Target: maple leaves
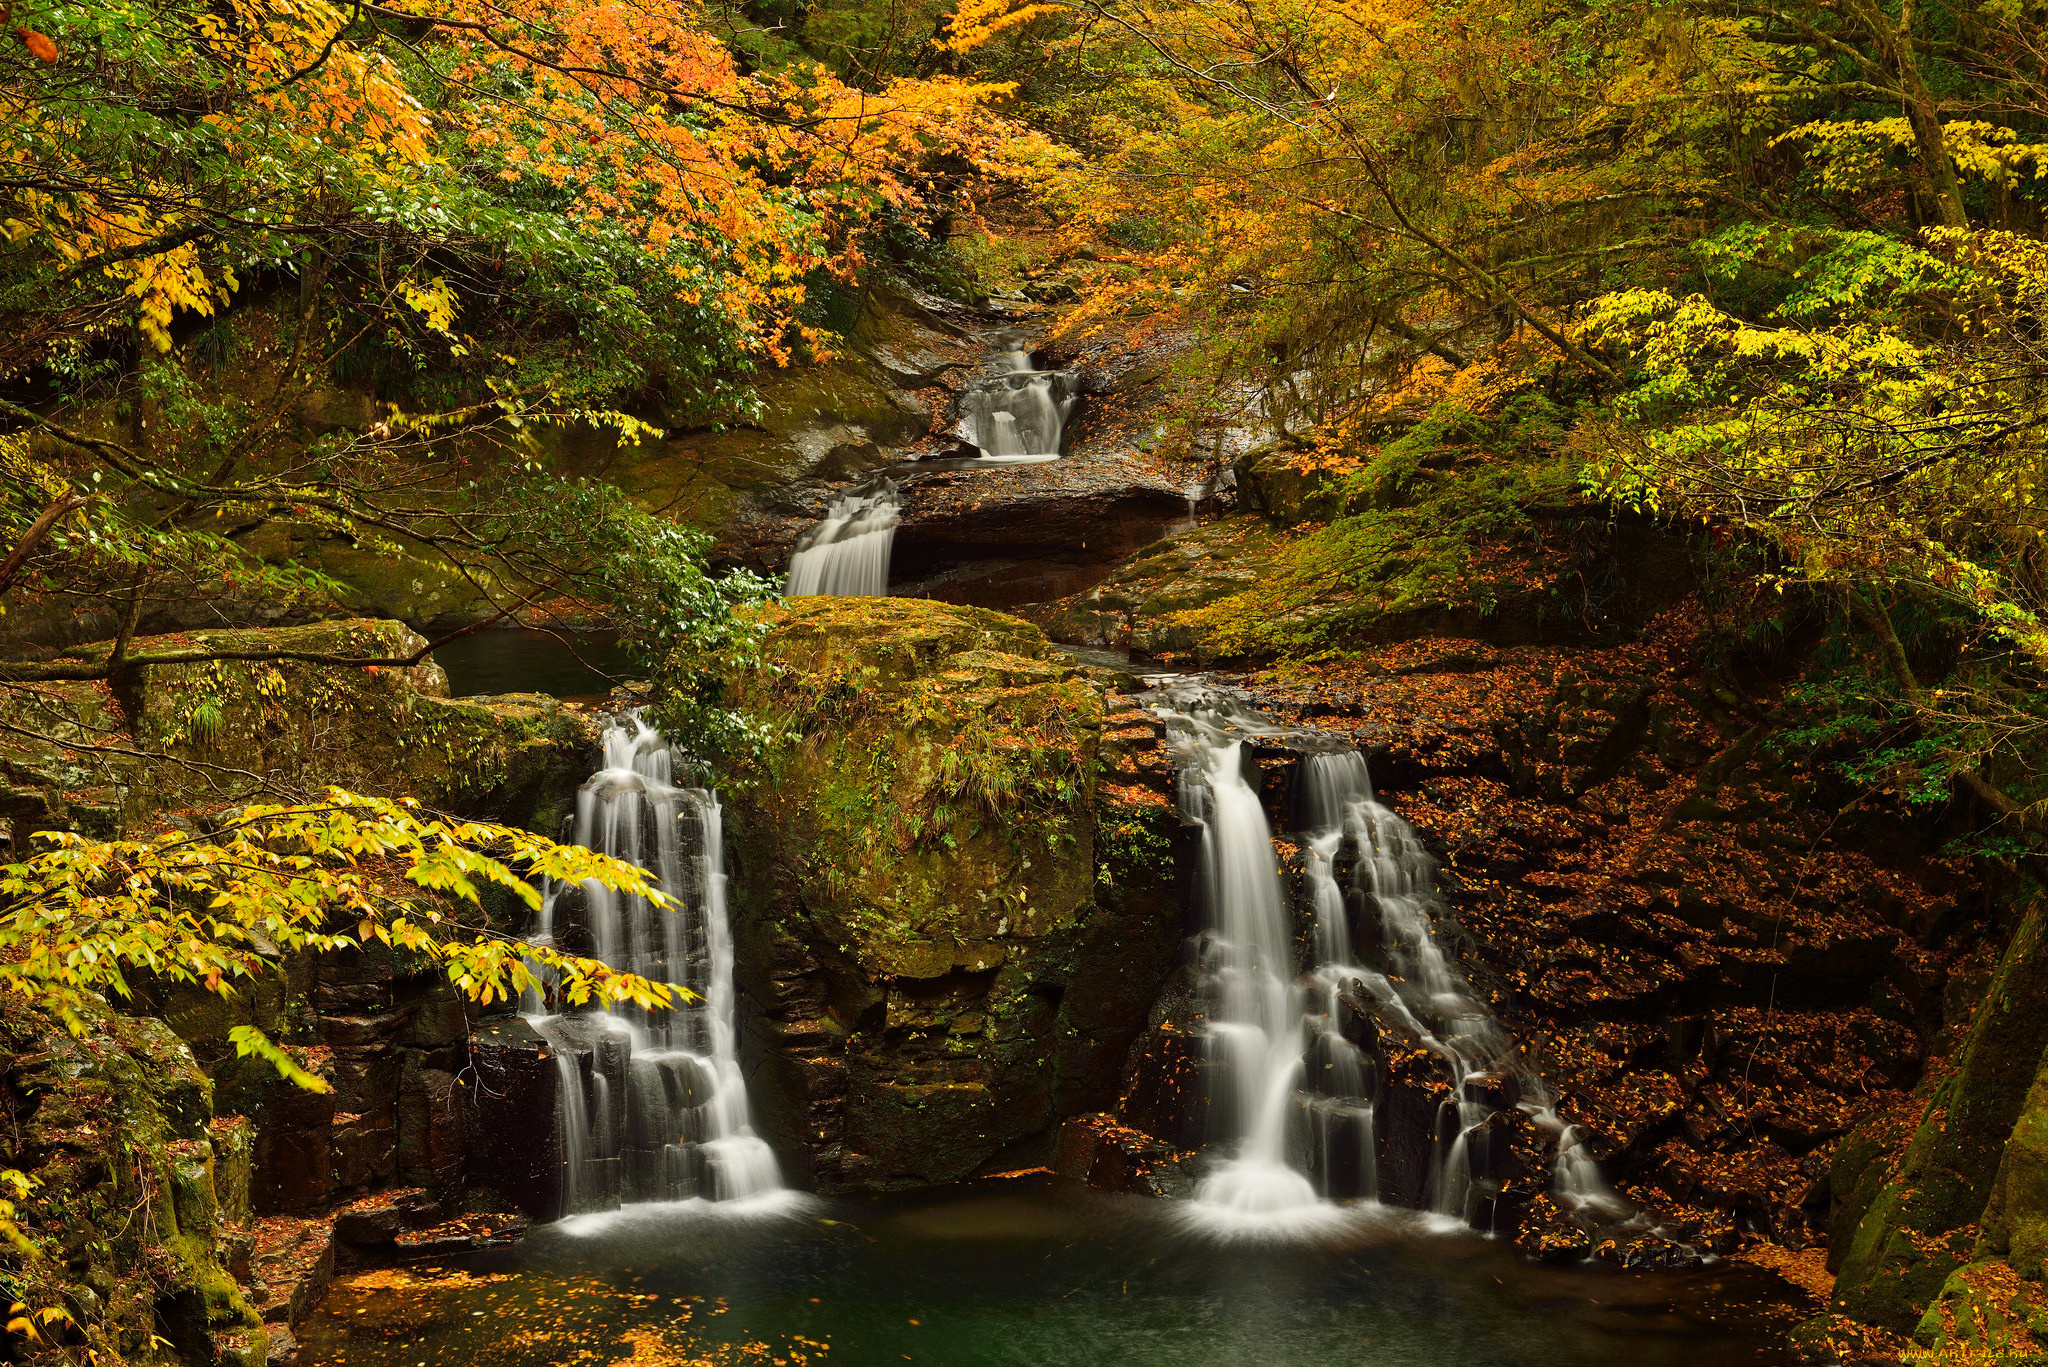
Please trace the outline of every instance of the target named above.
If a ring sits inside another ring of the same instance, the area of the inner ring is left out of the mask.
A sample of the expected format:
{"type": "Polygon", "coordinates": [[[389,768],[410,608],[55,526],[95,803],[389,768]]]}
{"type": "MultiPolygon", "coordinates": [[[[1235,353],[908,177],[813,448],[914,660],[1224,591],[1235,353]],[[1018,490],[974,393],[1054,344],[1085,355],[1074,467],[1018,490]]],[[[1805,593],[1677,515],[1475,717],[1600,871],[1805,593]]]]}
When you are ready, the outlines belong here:
{"type": "MultiPolygon", "coordinates": [[[[0,201],[0,227],[65,287],[42,305],[71,309],[66,327],[100,331],[132,321],[159,350],[171,347],[174,320],[223,308],[253,269],[304,264],[302,253],[377,249],[377,289],[359,297],[379,307],[448,273],[424,268],[427,252],[455,253],[490,271],[550,262],[565,274],[586,273],[593,255],[610,257],[650,315],[690,316],[737,359],[751,353],[781,361],[827,340],[798,316],[817,273],[851,275],[874,210],[921,203],[921,166],[935,153],[964,156],[987,174],[1030,173],[1050,144],[990,112],[1012,87],[946,78],[905,78],[858,90],[811,66],[744,72],[690,0],[578,0],[571,2],[236,0],[217,9],[153,0],[154,21],[137,28],[118,7],[94,4],[48,12],[60,38],[96,61],[90,78],[57,86],[20,70],[0,90],[0,156],[24,172],[0,201]]],[[[21,30],[37,56],[56,54],[52,39],[21,30]]]]}
{"type": "MultiPolygon", "coordinates": [[[[381,944],[414,954],[441,967],[458,990],[483,1003],[506,999],[540,986],[539,970],[555,973],[565,1001],[667,1006],[677,989],[459,921],[453,911],[478,905],[484,887],[501,888],[537,908],[537,882],[586,880],[666,906],[667,898],[644,869],[506,826],[426,819],[415,806],[331,789],[321,803],[251,807],[218,815],[213,836],[104,841],[66,832],[39,836],[45,848],[22,863],[0,866],[0,989],[28,996],[82,1034],[81,998],[89,994],[130,995],[130,975],[141,974],[230,996],[238,983],[280,970],[285,955],[381,944]]],[[[327,1086],[256,1028],[238,1025],[231,1034],[240,1054],[264,1058],[301,1086],[324,1091],[327,1086]]]]}

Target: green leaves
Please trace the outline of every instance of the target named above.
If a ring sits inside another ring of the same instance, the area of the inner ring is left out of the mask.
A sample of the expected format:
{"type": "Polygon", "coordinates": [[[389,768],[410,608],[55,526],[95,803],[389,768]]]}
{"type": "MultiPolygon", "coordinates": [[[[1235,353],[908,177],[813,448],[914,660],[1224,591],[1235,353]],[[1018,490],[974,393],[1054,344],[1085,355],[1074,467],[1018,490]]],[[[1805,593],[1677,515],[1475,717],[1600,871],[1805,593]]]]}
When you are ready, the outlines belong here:
{"type": "MultiPolygon", "coordinates": [[[[631,864],[501,825],[428,819],[413,805],[331,789],[322,803],[249,807],[219,815],[209,836],[102,841],[71,833],[42,833],[43,850],[25,862],[0,868],[0,986],[48,1007],[77,1032],[85,1027],[76,1006],[84,993],[130,997],[135,973],[233,996],[238,982],[278,971],[287,958],[382,943],[439,966],[460,991],[481,1003],[509,999],[542,984],[537,968],[551,973],[568,1004],[629,1002],[651,1007],[672,1005],[676,989],[612,969],[601,962],[521,943],[492,930],[479,913],[484,887],[507,889],[531,907],[540,903],[534,880],[589,881],[666,906],[669,900],[650,873],[631,864]]],[[[239,1026],[230,1035],[241,1055],[262,1057],[300,1086],[325,1091],[325,1084],[254,1026],[239,1026]]]]}
{"type": "Polygon", "coordinates": [[[240,1057],[259,1057],[271,1063],[284,1078],[298,1086],[317,1093],[326,1093],[332,1090],[330,1083],[305,1069],[285,1050],[276,1045],[255,1026],[237,1025],[230,1028],[229,1037],[240,1057]]]}

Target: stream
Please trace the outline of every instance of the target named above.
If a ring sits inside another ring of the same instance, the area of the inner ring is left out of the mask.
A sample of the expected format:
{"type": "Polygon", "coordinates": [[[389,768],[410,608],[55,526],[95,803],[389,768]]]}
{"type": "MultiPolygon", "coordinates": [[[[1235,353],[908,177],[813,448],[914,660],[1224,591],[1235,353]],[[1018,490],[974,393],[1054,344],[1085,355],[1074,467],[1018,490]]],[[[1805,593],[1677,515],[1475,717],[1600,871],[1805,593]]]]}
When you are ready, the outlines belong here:
{"type": "Polygon", "coordinates": [[[1311,1243],[1230,1242],[1191,1233],[1173,1204],[1101,1193],[1049,1177],[1029,1176],[897,1197],[826,1201],[812,1197],[768,1215],[699,1203],[634,1207],[538,1229],[518,1248],[431,1270],[385,1270],[343,1279],[300,1332],[305,1367],[404,1367],[448,1363],[525,1367],[574,1362],[836,1364],[840,1367],[892,1367],[905,1361],[951,1367],[1321,1367],[1340,1362],[1472,1367],[1730,1367],[1784,1362],[1782,1283],[1740,1263],[1684,1274],[1634,1275],[1566,1270],[1529,1263],[1497,1242],[1434,1233],[1429,1215],[1363,1207],[1344,1225],[1311,1243]]]}
{"type": "MultiPolygon", "coordinates": [[[[1415,831],[1376,796],[1366,758],[1345,739],[1280,721],[1218,677],[1156,674],[1134,702],[1151,714],[1172,773],[1191,895],[1188,958],[1207,1107],[1203,1146],[1173,1158],[1193,1180],[1179,1200],[1101,1191],[1038,1168],[913,1193],[825,1198],[792,1189],[753,1120],[757,1085],[741,1042],[722,806],[705,773],[630,710],[602,725],[602,757],[575,799],[574,840],[651,871],[678,901],[673,914],[591,884],[549,884],[528,936],[535,945],[566,945],[691,994],[677,1010],[599,1012],[568,1002],[545,980],[519,1004],[556,1097],[532,1128],[538,1170],[555,1185],[523,1243],[440,1262],[344,1274],[298,1332],[301,1364],[365,1367],[757,1364],[1305,1367],[1342,1362],[1517,1367],[1706,1367],[1780,1362],[1796,1296],[1774,1273],[1685,1254],[1659,1274],[1530,1261],[1509,1240],[1534,1172],[1555,1205],[1606,1240],[1667,1237],[1608,1184],[1458,962],[1432,859],[1415,831]],[[1447,1083],[1419,1115],[1388,1104],[1389,1076],[1403,1050],[1438,1067],[1447,1083]],[[1255,745],[1294,754],[1299,779],[1285,811],[1263,798],[1255,745]],[[1275,846],[1291,839],[1302,849],[1299,905],[1275,846]]],[[[1072,399],[1069,377],[1035,369],[1021,346],[1000,353],[959,406],[966,465],[1055,460],[1072,399]]],[[[882,477],[838,494],[791,550],[789,595],[885,596],[900,486],[882,477]]],[[[535,688],[581,694],[617,664],[611,641],[481,632],[443,660],[458,695],[535,688]]]]}

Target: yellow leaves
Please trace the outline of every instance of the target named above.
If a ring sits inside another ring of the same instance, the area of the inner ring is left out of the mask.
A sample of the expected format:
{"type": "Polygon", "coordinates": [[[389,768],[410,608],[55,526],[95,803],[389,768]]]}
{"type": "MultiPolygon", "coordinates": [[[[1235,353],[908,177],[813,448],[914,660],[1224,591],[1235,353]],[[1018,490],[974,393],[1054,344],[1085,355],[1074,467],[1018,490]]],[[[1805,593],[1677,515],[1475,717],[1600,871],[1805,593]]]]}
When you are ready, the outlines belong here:
{"type": "Polygon", "coordinates": [[[175,313],[182,308],[210,317],[238,285],[231,272],[223,268],[218,283],[207,275],[197,245],[188,242],[161,253],[106,266],[107,275],[126,279],[125,293],[139,301],[138,327],[159,351],[169,351],[172,341],[169,330],[175,313]]]}
{"type": "Polygon", "coordinates": [[[963,0],[951,19],[951,33],[944,46],[953,52],[964,53],[989,41],[1004,32],[1021,26],[1035,19],[1058,13],[1062,7],[1054,4],[1025,2],[1020,4],[1015,0],[963,0]]]}
{"type": "MultiPolygon", "coordinates": [[[[1812,145],[1823,165],[1822,180],[1831,190],[1863,191],[1881,184],[1888,174],[1888,159],[1913,153],[1917,137],[1905,116],[1877,120],[1825,120],[1807,123],[1778,136],[1772,143],[1805,142],[1812,145]]],[[[2021,135],[2011,128],[1980,120],[1955,120],[1941,124],[1942,141],[1960,176],[1997,183],[2018,180],[2030,166],[2034,180],[2048,178],[2048,144],[2021,142],[2021,135]]]]}
{"type": "Polygon", "coordinates": [[[234,1025],[228,1033],[239,1057],[258,1057],[272,1064],[282,1076],[303,1089],[317,1093],[332,1092],[332,1085],[324,1079],[310,1072],[291,1053],[274,1043],[258,1028],[248,1025],[234,1025]]]}
{"type": "Polygon", "coordinates": [[[457,312],[458,304],[454,291],[440,275],[423,285],[409,279],[401,284],[401,294],[406,304],[422,316],[430,329],[445,336],[449,334],[457,312]]]}
{"type": "MultiPolygon", "coordinates": [[[[326,952],[377,939],[437,961],[464,990],[490,1000],[534,985],[525,957],[548,966],[582,1000],[668,1002],[664,989],[592,961],[502,941],[429,905],[423,923],[401,913],[421,902],[404,884],[456,894],[448,905],[475,907],[486,882],[538,903],[533,879],[592,880],[665,906],[669,903],[644,870],[524,832],[488,824],[422,820],[409,805],[332,790],[323,803],[247,808],[221,816],[216,838],[199,841],[173,833],[152,841],[100,841],[66,832],[39,836],[43,849],[25,863],[0,868],[0,987],[39,1000],[76,1029],[84,1028],[73,1003],[81,992],[126,994],[125,972],[142,971],[228,995],[233,980],[274,972],[287,954],[326,952]],[[337,912],[355,916],[355,938],[325,929],[337,912]]],[[[263,1057],[300,1085],[323,1086],[260,1031],[234,1035],[240,1053],[263,1057]]]]}

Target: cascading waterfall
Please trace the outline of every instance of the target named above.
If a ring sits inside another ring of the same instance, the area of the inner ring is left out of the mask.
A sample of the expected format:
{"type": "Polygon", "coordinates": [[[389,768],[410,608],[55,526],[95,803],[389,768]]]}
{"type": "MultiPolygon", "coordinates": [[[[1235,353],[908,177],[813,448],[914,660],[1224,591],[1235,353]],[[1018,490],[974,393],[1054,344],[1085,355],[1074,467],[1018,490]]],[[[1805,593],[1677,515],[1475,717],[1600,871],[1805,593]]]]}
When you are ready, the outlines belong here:
{"type": "Polygon", "coordinates": [[[1557,1118],[1545,1085],[1520,1059],[1437,936],[1445,908],[1433,885],[1434,865],[1413,828],[1375,798],[1364,756],[1350,748],[1327,748],[1305,756],[1302,774],[1304,889],[1314,917],[1307,964],[1298,964],[1289,907],[1244,744],[1255,736],[1331,747],[1333,738],[1294,733],[1216,689],[1180,682],[1151,695],[1178,763],[1183,817],[1201,828],[1201,887],[1207,922],[1197,953],[1211,1082],[1211,1132],[1224,1153],[1197,1187],[1196,1204],[1227,1221],[1293,1228],[1311,1225],[1334,1197],[1377,1197],[1375,1104],[1380,1092],[1377,1060],[1344,1032],[1362,1008],[1400,1025],[1444,1059],[1454,1084],[1437,1117],[1428,1205],[1438,1213],[1469,1221],[1485,1212],[1468,1208],[1473,1183],[1506,1157],[1493,1142],[1492,1117],[1517,1106],[1558,1143],[1551,1192],[1561,1203],[1612,1219],[1628,1214],[1572,1131],[1557,1118]],[[1361,938],[1376,943],[1385,972],[1356,961],[1361,938]],[[1347,853],[1354,859],[1350,897],[1339,880],[1338,867],[1347,853]],[[1304,1127],[1290,1147],[1289,1125],[1304,1127]],[[1377,913],[1370,928],[1354,920],[1377,913]]]}
{"type": "Polygon", "coordinates": [[[557,1129],[563,1160],[564,1215],[638,1202],[703,1197],[728,1202],[781,1190],[780,1175],[772,1150],[753,1132],[735,1037],[734,952],[727,912],[721,809],[714,792],[675,783],[670,747],[635,714],[627,713],[603,733],[603,767],[577,792],[575,843],[646,868],[680,905],[669,911],[591,881],[547,889],[533,941],[551,943],[574,929],[589,938],[589,952],[613,967],[694,992],[696,999],[667,1009],[551,1014],[538,992],[523,1003],[528,1021],[551,1045],[560,1084],[557,1129]]]}
{"type": "Polygon", "coordinates": [[[959,399],[962,433],[990,462],[1025,463],[1054,460],[1060,454],[1065,427],[1077,400],[1074,378],[1068,373],[1037,370],[1029,354],[1014,343],[998,351],[990,375],[973,383],[959,399]]]}
{"type": "Polygon", "coordinates": [[[825,516],[799,539],[790,561],[785,592],[789,595],[886,596],[895,531],[900,519],[900,495],[896,484],[886,479],[833,497],[825,516]]]}

